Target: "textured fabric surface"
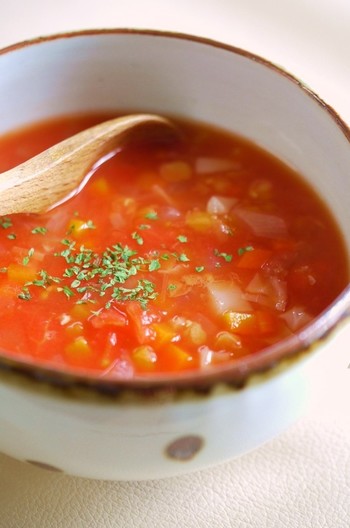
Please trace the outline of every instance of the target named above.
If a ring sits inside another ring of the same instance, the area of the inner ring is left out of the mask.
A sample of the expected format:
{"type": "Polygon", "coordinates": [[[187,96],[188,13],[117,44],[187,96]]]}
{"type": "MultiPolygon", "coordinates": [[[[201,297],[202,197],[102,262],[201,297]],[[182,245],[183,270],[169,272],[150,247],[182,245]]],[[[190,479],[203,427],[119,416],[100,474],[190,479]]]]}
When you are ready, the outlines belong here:
{"type": "MultiPolygon", "coordinates": [[[[227,528],[350,528],[350,512],[350,328],[349,324],[332,341],[332,346],[311,365],[314,387],[314,398],[304,418],[277,439],[244,457],[210,469],[182,477],[157,481],[133,482],[108,482],[84,480],[42,470],[0,455],[0,528],[89,528],[142,527],[227,528]]],[[[209,36],[251,50],[282,65],[305,81],[328,102],[350,123],[350,100],[348,94],[350,83],[349,51],[350,47],[350,4],[348,0],[215,0],[178,0],[172,3],[161,0],[101,0],[97,3],[92,0],[32,0],[28,2],[17,0],[0,0],[0,46],[44,34],[82,28],[119,26],[163,28],[209,36]]]]}

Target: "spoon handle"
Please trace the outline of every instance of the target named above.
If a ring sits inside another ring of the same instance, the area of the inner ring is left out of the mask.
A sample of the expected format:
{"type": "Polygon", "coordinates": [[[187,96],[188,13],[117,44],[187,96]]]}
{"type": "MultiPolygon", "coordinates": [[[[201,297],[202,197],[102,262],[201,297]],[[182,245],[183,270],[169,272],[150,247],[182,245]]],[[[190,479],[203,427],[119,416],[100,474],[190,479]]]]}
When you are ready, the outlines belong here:
{"type": "Polygon", "coordinates": [[[16,213],[42,213],[80,191],[80,185],[96,161],[123,141],[129,138],[129,134],[137,136],[137,129],[139,129],[139,134],[143,139],[156,130],[175,134],[175,129],[168,120],[157,115],[135,114],[106,121],[83,131],[63,141],[12,169],[0,174],[0,216],[16,213]]]}

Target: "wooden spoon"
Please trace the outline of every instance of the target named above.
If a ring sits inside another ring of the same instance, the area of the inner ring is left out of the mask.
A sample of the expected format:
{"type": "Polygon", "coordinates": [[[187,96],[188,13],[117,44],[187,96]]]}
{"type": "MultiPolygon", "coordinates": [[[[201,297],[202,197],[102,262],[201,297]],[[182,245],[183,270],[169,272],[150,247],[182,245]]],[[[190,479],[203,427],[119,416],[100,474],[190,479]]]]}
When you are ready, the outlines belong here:
{"type": "Polygon", "coordinates": [[[179,133],[171,122],[165,118],[156,115],[136,114],[121,117],[104,122],[83,131],[63,141],[12,169],[0,174],[0,216],[16,213],[42,213],[79,192],[93,171],[93,167],[95,163],[122,143],[136,140],[141,142],[157,140],[165,141],[179,139],[179,133]]]}

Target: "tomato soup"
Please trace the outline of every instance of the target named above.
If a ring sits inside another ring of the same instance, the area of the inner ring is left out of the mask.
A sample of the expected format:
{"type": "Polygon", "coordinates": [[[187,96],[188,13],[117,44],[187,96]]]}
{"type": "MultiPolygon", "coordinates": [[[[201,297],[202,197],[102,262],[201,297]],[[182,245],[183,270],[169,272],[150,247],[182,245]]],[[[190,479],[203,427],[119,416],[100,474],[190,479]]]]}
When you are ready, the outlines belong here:
{"type": "MultiPolygon", "coordinates": [[[[16,215],[0,218],[0,349],[16,358],[28,360],[49,367],[119,378],[211,368],[253,354],[297,332],[325,309],[346,286],[349,275],[343,240],[331,216],[317,195],[290,169],[273,157],[242,138],[202,124],[178,121],[185,140],[176,145],[125,146],[98,167],[81,192],[43,215],[16,215]]],[[[68,136],[111,116],[86,115],[66,117],[36,124],[0,138],[0,171],[4,171],[68,136]]]]}

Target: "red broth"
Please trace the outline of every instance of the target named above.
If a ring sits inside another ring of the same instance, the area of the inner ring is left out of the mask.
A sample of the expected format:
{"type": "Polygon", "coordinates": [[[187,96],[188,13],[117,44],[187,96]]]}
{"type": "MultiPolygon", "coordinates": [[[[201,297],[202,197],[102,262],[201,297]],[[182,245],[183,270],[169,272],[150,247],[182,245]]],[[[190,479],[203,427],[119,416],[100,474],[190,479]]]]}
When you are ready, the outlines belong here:
{"type": "MultiPolygon", "coordinates": [[[[179,122],[186,140],[180,145],[124,148],[98,168],[83,190],[75,197],[44,215],[16,215],[0,219],[0,348],[16,357],[51,367],[114,377],[130,378],[134,376],[205,369],[253,354],[298,331],[328,306],[346,285],[349,275],[343,240],[331,216],[319,198],[297,175],[275,158],[241,138],[202,124],[179,122]]],[[[4,171],[68,136],[109,116],[70,116],[40,123],[7,135],[0,140],[0,171],[4,171]]]]}

